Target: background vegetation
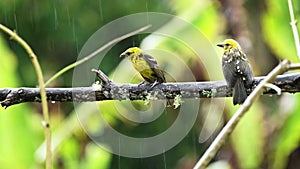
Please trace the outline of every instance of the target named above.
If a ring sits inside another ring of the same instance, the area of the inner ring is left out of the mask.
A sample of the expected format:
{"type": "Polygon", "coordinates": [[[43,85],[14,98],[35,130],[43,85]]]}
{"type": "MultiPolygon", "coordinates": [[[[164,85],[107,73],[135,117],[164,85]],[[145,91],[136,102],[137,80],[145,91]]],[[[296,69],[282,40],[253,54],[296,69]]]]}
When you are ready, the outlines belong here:
{"type": "MultiPolygon", "coordinates": [[[[81,48],[90,36],[97,30],[106,24],[123,16],[140,12],[158,12],[171,14],[181,17],[196,26],[214,44],[230,37],[238,40],[250,59],[256,75],[264,75],[274,67],[280,60],[286,58],[298,63],[291,29],[287,1],[261,0],[223,0],[219,1],[201,0],[164,0],[118,1],[114,0],[106,1],[102,0],[92,1],[75,0],[71,1],[49,0],[41,1],[1,0],[0,5],[0,22],[14,30],[31,45],[37,55],[42,67],[46,79],[65,66],[75,61],[81,48]]],[[[220,151],[210,167],[215,168],[276,168],[280,169],[289,168],[300,168],[299,160],[300,156],[300,94],[284,94],[280,96],[262,96],[249,111],[230,139],[220,151]]],[[[218,127],[214,134],[207,140],[199,141],[199,133],[203,130],[206,119],[207,106],[211,103],[209,99],[200,101],[199,115],[194,126],[187,136],[177,146],[163,154],[143,159],[122,157],[108,153],[100,148],[88,137],[79,124],[73,105],[69,103],[49,103],[54,145],[54,168],[120,168],[124,169],[143,168],[192,168],[208,146],[223,124],[216,126],[214,122],[207,126],[208,129],[218,127]]],[[[0,110],[0,163],[2,169],[17,168],[42,168],[44,160],[42,145],[44,137],[41,123],[42,119],[40,103],[26,103],[0,110]]],[[[0,64],[1,70],[0,87],[35,87],[37,82],[33,67],[24,50],[16,43],[4,34],[0,34],[0,64]]],[[[177,78],[186,81],[199,81],[223,79],[221,72],[215,79],[208,79],[207,72],[220,72],[220,67],[214,66],[207,66],[205,70],[201,68],[203,56],[196,57],[185,49],[169,41],[164,41],[157,47],[172,51],[183,59],[195,77],[186,77],[186,72],[162,59],[159,63],[170,72],[176,72],[177,78]]],[[[162,115],[158,120],[146,125],[133,123],[123,117],[112,108],[112,102],[102,102],[101,106],[105,113],[105,117],[116,130],[135,136],[141,136],[145,133],[153,134],[161,132],[177,115],[176,111],[162,115]]],[[[107,54],[99,68],[109,75],[113,75],[116,67],[127,69],[126,64],[120,64],[119,54],[127,48],[133,45],[139,46],[143,40],[144,36],[134,36],[123,41],[114,46],[107,54]]],[[[58,79],[51,87],[72,87],[72,71],[69,71],[58,79]]],[[[236,109],[231,102],[231,98],[226,98],[226,107],[221,119],[225,123],[236,109]]],[[[294,1],[294,8],[297,20],[300,16],[300,1],[294,1]]],[[[93,112],[89,106],[81,106],[87,112],[93,112]]],[[[211,65],[218,65],[215,60],[211,60],[211,65]]],[[[221,51],[217,50],[218,56],[221,56],[221,51]]],[[[87,119],[91,117],[86,113],[87,119]]]]}

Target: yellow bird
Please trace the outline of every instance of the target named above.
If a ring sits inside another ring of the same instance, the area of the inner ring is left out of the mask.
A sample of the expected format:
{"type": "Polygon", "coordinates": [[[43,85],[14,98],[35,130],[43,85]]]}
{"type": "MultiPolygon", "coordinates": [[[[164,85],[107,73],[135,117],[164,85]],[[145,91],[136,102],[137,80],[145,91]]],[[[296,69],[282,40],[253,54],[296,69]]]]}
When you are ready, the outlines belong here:
{"type": "Polygon", "coordinates": [[[242,50],[238,42],[232,39],[227,39],[223,42],[216,45],[222,47],[224,51],[224,53],[222,59],[222,68],[225,79],[229,88],[233,88],[233,103],[234,105],[238,104],[242,104],[246,99],[247,97],[247,93],[246,89],[251,87],[254,77],[252,69],[247,59],[246,55],[242,50]]]}
{"type": "Polygon", "coordinates": [[[162,83],[166,82],[164,74],[162,70],[160,69],[158,64],[155,58],[150,55],[143,53],[143,51],[139,48],[137,47],[133,47],[128,49],[119,56],[122,57],[127,57],[131,62],[134,67],[141,75],[145,81],[140,84],[146,83],[145,82],[152,85],[152,87],[160,83],[162,83]]]}
{"type": "MultiPolygon", "coordinates": [[[[145,83],[150,84],[151,84],[151,88],[152,88],[158,84],[166,82],[166,80],[163,72],[160,68],[155,58],[148,54],[143,53],[143,52],[140,48],[136,47],[132,47],[123,52],[120,56],[121,57],[127,57],[131,62],[133,66],[140,74],[143,78],[145,80],[138,85],[140,85],[145,83]]],[[[171,106],[171,102],[168,98],[167,102],[167,106],[169,107],[171,106]]]]}

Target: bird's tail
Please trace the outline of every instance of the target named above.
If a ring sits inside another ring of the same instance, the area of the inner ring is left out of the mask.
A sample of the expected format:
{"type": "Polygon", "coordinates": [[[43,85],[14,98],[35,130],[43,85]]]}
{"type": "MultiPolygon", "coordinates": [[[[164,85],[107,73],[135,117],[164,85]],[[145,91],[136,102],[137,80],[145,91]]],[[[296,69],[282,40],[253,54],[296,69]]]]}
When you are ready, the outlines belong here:
{"type": "Polygon", "coordinates": [[[244,84],[242,80],[243,79],[239,79],[235,85],[234,87],[233,94],[233,103],[234,105],[239,104],[243,104],[244,100],[245,101],[247,97],[246,89],[244,84]]]}

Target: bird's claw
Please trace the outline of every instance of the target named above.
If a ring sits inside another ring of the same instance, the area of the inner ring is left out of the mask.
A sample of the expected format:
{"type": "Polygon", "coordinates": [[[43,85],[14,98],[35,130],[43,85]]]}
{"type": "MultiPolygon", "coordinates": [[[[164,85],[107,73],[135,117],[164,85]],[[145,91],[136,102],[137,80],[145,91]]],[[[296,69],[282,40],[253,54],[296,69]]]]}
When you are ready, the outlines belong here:
{"type": "Polygon", "coordinates": [[[151,84],[148,83],[146,84],[146,81],[144,81],[138,84],[138,86],[146,85],[144,84],[148,85],[146,86],[150,85],[150,89],[153,89],[156,85],[161,84],[157,81],[153,82],[155,83],[149,83],[151,84]]]}
{"type": "Polygon", "coordinates": [[[151,84],[150,89],[152,89],[157,85],[160,83],[157,81],[155,81],[155,82],[151,84]]]}
{"type": "Polygon", "coordinates": [[[138,86],[141,86],[145,84],[145,81],[144,81],[140,83],[139,82],[138,86]]]}

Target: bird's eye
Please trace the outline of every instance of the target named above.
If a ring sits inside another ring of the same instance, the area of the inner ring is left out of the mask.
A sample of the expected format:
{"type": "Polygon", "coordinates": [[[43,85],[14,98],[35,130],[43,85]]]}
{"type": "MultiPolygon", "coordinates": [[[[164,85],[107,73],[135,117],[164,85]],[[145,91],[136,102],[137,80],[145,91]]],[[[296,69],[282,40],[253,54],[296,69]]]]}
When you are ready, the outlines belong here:
{"type": "Polygon", "coordinates": [[[227,47],[231,45],[228,43],[226,43],[225,46],[227,46],[227,47]]]}
{"type": "Polygon", "coordinates": [[[133,53],[131,52],[126,52],[126,55],[131,55],[133,53]]]}

